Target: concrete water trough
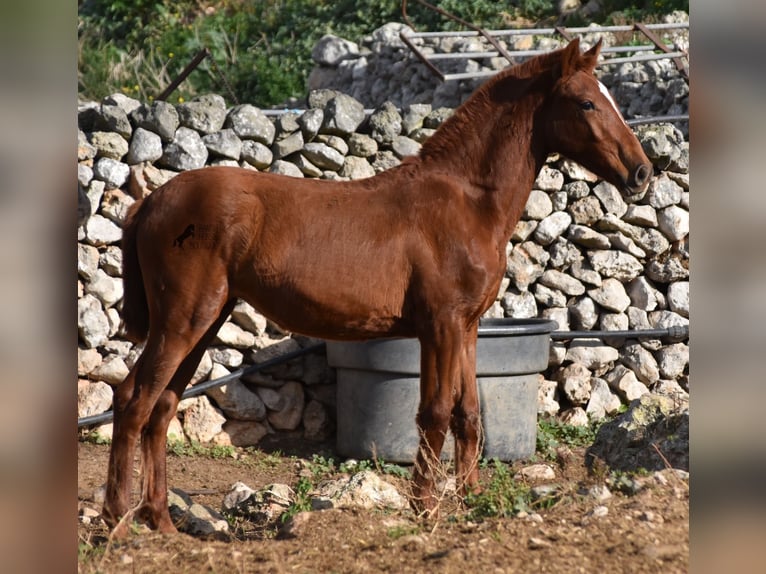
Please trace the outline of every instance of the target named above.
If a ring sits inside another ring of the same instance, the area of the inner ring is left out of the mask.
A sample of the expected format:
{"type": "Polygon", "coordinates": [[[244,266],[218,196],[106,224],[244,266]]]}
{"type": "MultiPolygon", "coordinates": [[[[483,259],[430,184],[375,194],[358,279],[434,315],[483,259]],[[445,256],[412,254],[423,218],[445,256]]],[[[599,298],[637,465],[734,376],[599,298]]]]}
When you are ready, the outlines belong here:
{"type": "MultiPolygon", "coordinates": [[[[343,456],[364,459],[375,457],[386,461],[409,463],[415,459],[419,439],[415,421],[419,398],[420,348],[417,339],[386,339],[358,342],[327,342],[327,364],[337,369],[337,452],[343,456]]],[[[480,323],[477,350],[477,375],[484,432],[483,457],[509,461],[529,457],[535,452],[536,442],[538,374],[548,366],[551,332],[558,327],[555,321],[540,319],[485,319],[480,323]]],[[[452,437],[448,436],[443,454],[444,459],[451,457],[454,451],[452,437]]]]}

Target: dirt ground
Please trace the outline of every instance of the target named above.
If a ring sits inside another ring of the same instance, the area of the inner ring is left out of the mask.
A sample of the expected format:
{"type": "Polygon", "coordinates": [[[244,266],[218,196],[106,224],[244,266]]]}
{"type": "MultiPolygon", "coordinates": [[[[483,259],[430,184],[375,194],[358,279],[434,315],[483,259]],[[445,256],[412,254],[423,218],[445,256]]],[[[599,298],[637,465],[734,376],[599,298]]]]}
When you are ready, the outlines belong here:
{"type": "MultiPolygon", "coordinates": [[[[435,572],[446,573],[561,572],[682,573],[689,568],[689,484],[672,473],[642,476],[643,489],[626,494],[612,487],[612,497],[602,502],[582,493],[606,481],[606,473],[589,473],[584,464],[584,448],[574,448],[553,463],[562,496],[551,508],[537,509],[531,515],[471,520],[467,510],[445,500],[444,511],[438,519],[424,520],[410,511],[375,511],[356,509],[330,509],[299,514],[290,536],[279,521],[267,525],[239,524],[225,540],[205,540],[184,534],[166,535],[137,531],[124,541],[109,540],[107,529],[99,518],[78,525],[79,573],[114,572],[261,572],[276,573],[299,572],[435,572]]],[[[332,456],[332,444],[310,444],[294,448],[276,444],[261,450],[237,450],[236,457],[214,458],[201,454],[168,456],[169,486],[190,493],[195,501],[220,511],[223,495],[239,480],[256,490],[277,481],[294,486],[314,454],[332,456]]],[[[93,494],[105,480],[109,446],[80,441],[78,461],[79,508],[99,509],[93,494]]],[[[404,493],[408,481],[386,475],[404,493]]],[[[482,482],[490,481],[491,468],[482,469],[482,482]]],[[[513,464],[514,471],[530,463],[522,461],[513,464]]]]}

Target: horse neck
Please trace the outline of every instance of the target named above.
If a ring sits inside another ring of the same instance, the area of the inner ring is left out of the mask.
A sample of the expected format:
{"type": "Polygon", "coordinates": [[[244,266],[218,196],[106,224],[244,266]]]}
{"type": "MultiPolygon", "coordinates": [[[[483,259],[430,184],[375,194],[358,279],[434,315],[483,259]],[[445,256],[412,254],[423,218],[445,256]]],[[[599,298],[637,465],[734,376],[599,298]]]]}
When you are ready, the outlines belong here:
{"type": "Polygon", "coordinates": [[[534,126],[536,112],[542,102],[541,98],[533,94],[500,105],[493,103],[487,91],[478,93],[459,108],[455,113],[426,144],[421,152],[424,164],[436,170],[447,173],[451,180],[464,182],[471,191],[479,190],[481,196],[478,204],[484,212],[488,224],[495,223],[502,238],[507,242],[525,206],[535,179],[547,156],[542,135],[534,126]]]}

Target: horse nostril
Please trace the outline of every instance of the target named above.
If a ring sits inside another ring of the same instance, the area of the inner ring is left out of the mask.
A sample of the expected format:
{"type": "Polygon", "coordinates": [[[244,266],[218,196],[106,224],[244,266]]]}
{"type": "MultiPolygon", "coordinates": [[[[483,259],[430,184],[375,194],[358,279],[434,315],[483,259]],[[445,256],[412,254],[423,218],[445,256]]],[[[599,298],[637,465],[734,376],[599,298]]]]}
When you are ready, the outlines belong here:
{"type": "Polygon", "coordinates": [[[633,177],[635,185],[640,187],[644,185],[649,179],[651,175],[652,171],[651,167],[646,164],[641,164],[635,171],[633,177]]]}

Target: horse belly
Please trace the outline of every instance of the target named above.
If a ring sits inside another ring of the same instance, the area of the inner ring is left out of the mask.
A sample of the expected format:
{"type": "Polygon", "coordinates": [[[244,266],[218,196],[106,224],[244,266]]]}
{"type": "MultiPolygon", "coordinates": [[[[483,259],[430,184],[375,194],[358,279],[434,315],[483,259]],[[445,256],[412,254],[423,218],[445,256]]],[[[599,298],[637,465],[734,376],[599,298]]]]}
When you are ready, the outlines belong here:
{"type": "Polygon", "coordinates": [[[239,278],[233,286],[233,293],[246,300],[265,316],[285,329],[314,337],[334,339],[359,339],[389,336],[402,336],[411,334],[404,312],[405,287],[393,284],[390,277],[384,279],[382,274],[370,275],[363,273],[313,273],[314,265],[307,266],[278,277],[267,273],[250,273],[239,278]]]}

